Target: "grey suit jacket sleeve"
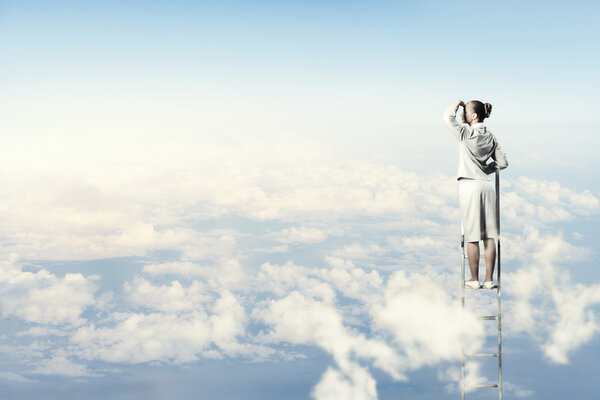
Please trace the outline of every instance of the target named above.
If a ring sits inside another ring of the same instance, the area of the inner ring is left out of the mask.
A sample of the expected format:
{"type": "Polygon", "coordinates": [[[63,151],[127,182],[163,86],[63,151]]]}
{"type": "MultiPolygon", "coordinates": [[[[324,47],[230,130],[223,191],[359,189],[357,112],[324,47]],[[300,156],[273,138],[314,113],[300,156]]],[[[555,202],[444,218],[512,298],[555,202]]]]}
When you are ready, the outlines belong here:
{"type": "Polygon", "coordinates": [[[494,139],[496,145],[494,153],[491,156],[494,161],[486,166],[484,172],[489,175],[497,170],[501,170],[508,167],[508,162],[505,154],[502,150],[499,144],[494,135],[492,135],[494,139]]]}
{"type": "Polygon", "coordinates": [[[463,141],[465,136],[468,132],[468,128],[467,125],[459,123],[456,119],[456,113],[460,105],[460,100],[458,100],[444,110],[442,118],[446,125],[459,141],[463,141]]]}
{"type": "Polygon", "coordinates": [[[508,162],[505,154],[501,149],[499,144],[497,144],[494,154],[492,156],[496,163],[497,163],[498,169],[502,170],[508,167],[508,162]]]}

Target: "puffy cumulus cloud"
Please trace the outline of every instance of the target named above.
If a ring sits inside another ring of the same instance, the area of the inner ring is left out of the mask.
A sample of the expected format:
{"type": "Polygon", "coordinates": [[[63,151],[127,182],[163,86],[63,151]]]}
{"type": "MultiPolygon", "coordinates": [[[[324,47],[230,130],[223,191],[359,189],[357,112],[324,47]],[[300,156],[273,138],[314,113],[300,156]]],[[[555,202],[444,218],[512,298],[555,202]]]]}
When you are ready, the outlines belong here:
{"type": "Polygon", "coordinates": [[[142,314],[133,314],[113,315],[113,319],[121,319],[114,327],[97,327],[93,325],[83,327],[77,330],[71,338],[71,342],[79,347],[73,352],[81,358],[91,360],[96,359],[118,363],[136,363],[154,361],[171,361],[177,363],[189,362],[197,360],[197,354],[203,351],[209,343],[210,333],[209,321],[205,314],[198,312],[194,312],[181,315],[156,313],[148,315],[142,314]]]}
{"type": "Polygon", "coordinates": [[[196,215],[194,208],[207,201],[205,194],[199,195],[196,191],[202,188],[201,181],[206,171],[198,171],[199,176],[194,177],[195,189],[182,180],[188,179],[188,172],[185,168],[173,173],[167,165],[157,169],[128,165],[119,170],[114,168],[78,169],[78,173],[63,171],[41,172],[24,176],[20,180],[0,178],[7,194],[0,208],[0,221],[4,227],[1,238],[9,244],[1,250],[6,253],[15,252],[29,259],[57,259],[62,260],[107,258],[123,256],[144,256],[148,250],[167,249],[180,251],[189,258],[199,258],[203,249],[210,253],[212,243],[203,244],[212,238],[210,234],[202,234],[186,225],[188,220],[196,215]]]}
{"type": "Polygon", "coordinates": [[[335,256],[348,259],[367,259],[376,257],[386,253],[389,249],[384,248],[377,244],[363,245],[359,243],[353,243],[353,244],[345,246],[341,249],[336,250],[333,254],[335,256]]]}
{"type": "MultiPolygon", "coordinates": [[[[465,390],[467,393],[477,389],[469,386],[493,383],[498,382],[483,376],[482,371],[482,366],[480,362],[471,360],[467,360],[465,367],[465,390]]],[[[461,390],[460,384],[461,380],[460,373],[461,375],[460,367],[453,366],[438,370],[438,378],[441,382],[446,381],[451,382],[444,386],[444,390],[448,393],[455,394],[459,394],[461,390]]],[[[502,386],[504,396],[512,398],[527,398],[532,396],[535,392],[503,379],[502,386]]]]}
{"type": "Polygon", "coordinates": [[[561,186],[559,182],[553,181],[536,180],[521,176],[515,180],[514,185],[517,190],[521,191],[530,198],[535,198],[540,202],[550,206],[561,204],[570,209],[574,214],[585,215],[590,215],[592,211],[597,211],[600,207],[600,200],[587,189],[579,193],[567,188],[561,186]]]}
{"type": "Polygon", "coordinates": [[[94,295],[96,288],[95,280],[99,277],[95,276],[84,277],[80,274],[66,274],[62,279],[44,269],[33,272],[25,271],[15,255],[0,262],[0,305],[3,317],[12,315],[29,322],[44,324],[65,324],[78,325],[86,321],[80,316],[86,308],[95,305],[94,295]]]}
{"type": "Polygon", "coordinates": [[[62,375],[72,377],[96,377],[100,375],[91,372],[85,365],[76,363],[65,356],[66,355],[58,354],[51,358],[42,360],[36,363],[35,367],[27,372],[27,374],[56,375],[62,375]]]}
{"type": "Polygon", "coordinates": [[[168,286],[164,285],[158,286],[153,285],[145,279],[137,275],[131,284],[127,282],[124,285],[124,289],[130,303],[134,308],[146,308],[152,310],[168,312],[182,312],[203,309],[203,305],[212,300],[212,297],[206,291],[203,284],[198,281],[193,281],[189,287],[183,287],[179,281],[174,281],[168,286]]]}
{"type": "Polygon", "coordinates": [[[269,235],[269,237],[272,237],[277,240],[286,243],[295,243],[312,244],[324,241],[327,237],[327,233],[326,233],[319,229],[302,226],[298,227],[293,226],[288,229],[284,229],[279,232],[269,235]]]}
{"type": "MultiPolygon", "coordinates": [[[[335,393],[344,393],[350,398],[377,398],[375,383],[368,369],[368,365],[378,368],[398,380],[405,380],[407,371],[446,362],[459,360],[462,354],[461,325],[455,321],[463,321],[466,331],[466,339],[471,342],[474,351],[482,345],[483,327],[469,310],[463,311],[458,301],[452,298],[433,273],[413,274],[398,271],[385,280],[374,271],[369,273],[337,257],[329,257],[330,268],[307,268],[288,263],[282,266],[263,264],[259,278],[262,287],[281,298],[265,300],[252,315],[271,328],[256,337],[263,343],[288,343],[320,347],[332,354],[337,368],[329,368],[313,391],[313,397],[320,399],[334,398],[335,393]],[[359,300],[361,304],[352,308],[352,312],[361,314],[358,323],[368,327],[368,334],[357,331],[352,325],[355,315],[347,315],[343,310],[344,297],[359,300]]],[[[440,280],[445,283],[450,277],[444,277],[440,280]]]]}
{"type": "Polygon", "coordinates": [[[529,224],[537,226],[563,221],[568,221],[580,216],[589,216],[600,212],[600,199],[588,190],[577,192],[562,186],[556,181],[550,181],[536,180],[521,176],[511,183],[513,190],[506,193],[501,192],[502,216],[512,223],[521,223],[526,220],[529,224]]]}
{"type": "Polygon", "coordinates": [[[311,268],[299,266],[287,261],[284,265],[275,265],[268,263],[261,265],[257,281],[263,291],[268,291],[278,296],[282,296],[295,290],[308,295],[330,302],[334,300],[338,293],[348,298],[356,299],[367,304],[382,285],[383,280],[378,271],[373,269],[368,272],[350,262],[337,257],[326,257],[328,265],[311,268]]]}
{"type": "Polygon", "coordinates": [[[454,236],[448,235],[442,229],[442,232],[419,236],[386,236],[385,241],[391,250],[395,252],[396,263],[407,268],[411,267],[421,269],[423,265],[438,265],[446,263],[449,258],[456,257],[456,249],[457,243],[447,239],[454,237],[459,241],[459,235],[454,234],[454,236]]]}
{"type": "Polygon", "coordinates": [[[476,350],[482,346],[483,327],[473,314],[462,309],[459,302],[448,294],[447,289],[438,285],[432,277],[425,274],[407,274],[402,270],[392,275],[383,289],[383,297],[381,302],[373,305],[371,311],[374,329],[390,337],[391,341],[396,347],[396,351],[404,355],[404,369],[415,369],[425,365],[434,365],[444,361],[461,359],[462,354],[462,336],[464,327],[465,340],[476,350]]]}
{"type": "MultiPolygon", "coordinates": [[[[196,295],[191,288],[186,294],[191,298],[171,305],[180,312],[153,312],[149,314],[133,313],[113,313],[109,320],[103,322],[104,327],[93,324],[80,327],[70,336],[70,342],[73,346],[72,354],[82,359],[92,360],[96,359],[117,363],[141,363],[153,361],[178,364],[193,362],[201,357],[210,358],[220,358],[226,355],[230,356],[241,355],[264,357],[270,355],[274,350],[239,342],[238,336],[245,336],[246,317],[244,309],[231,292],[223,291],[217,299],[203,309],[184,312],[191,300],[192,304],[196,295]]],[[[145,288],[136,301],[143,301],[142,296],[146,298],[147,303],[152,304],[151,297],[158,291],[169,291],[164,287],[145,288]]],[[[182,297],[177,288],[174,292],[177,299],[182,297]]]]}
{"type": "Polygon", "coordinates": [[[525,332],[538,341],[545,355],[552,361],[558,363],[568,363],[568,354],[589,341],[600,329],[596,321],[597,312],[592,308],[600,302],[600,284],[585,285],[572,283],[569,272],[563,268],[560,262],[574,254],[584,252],[563,240],[562,234],[541,236],[536,231],[531,234],[537,239],[532,241],[536,245],[528,249],[528,257],[523,267],[514,272],[504,274],[505,290],[511,297],[507,304],[510,312],[506,314],[507,325],[512,333],[525,332]]]}
{"type": "Polygon", "coordinates": [[[4,372],[0,372],[0,380],[8,381],[21,382],[35,382],[35,380],[27,378],[21,374],[13,372],[7,371],[2,371],[4,372]]]}
{"type": "Polygon", "coordinates": [[[335,297],[335,292],[329,285],[318,278],[311,269],[295,265],[291,261],[282,266],[266,263],[261,266],[257,279],[263,291],[271,292],[277,296],[282,296],[293,291],[300,291],[314,298],[319,298],[331,302],[335,297]]]}
{"type": "Polygon", "coordinates": [[[552,261],[555,263],[562,263],[566,264],[575,262],[589,260],[593,253],[590,248],[576,246],[563,239],[564,235],[563,231],[559,231],[554,235],[540,233],[540,229],[532,225],[525,225],[520,232],[514,232],[502,233],[501,242],[501,249],[502,253],[501,257],[503,261],[517,262],[528,267],[534,253],[538,254],[542,248],[548,246],[548,243],[556,243],[560,248],[561,252],[552,252],[552,261]]]}
{"type": "Polygon", "coordinates": [[[38,327],[33,327],[25,331],[22,331],[18,333],[17,332],[17,336],[30,336],[35,337],[52,336],[65,336],[67,333],[63,330],[37,326],[38,327]]]}
{"type": "Polygon", "coordinates": [[[388,373],[396,379],[406,379],[399,371],[402,359],[384,342],[374,338],[368,339],[365,334],[359,333],[344,325],[342,316],[333,304],[301,294],[296,291],[281,299],[267,301],[262,309],[256,311],[255,316],[271,327],[269,331],[258,336],[260,340],[267,343],[275,343],[284,342],[303,345],[316,345],[331,353],[339,369],[326,371],[315,390],[315,396],[320,399],[330,398],[342,386],[342,393],[347,393],[354,399],[368,392],[371,398],[376,398],[375,381],[367,370],[356,362],[360,359],[372,361],[374,365],[388,373]]]}
{"type": "Polygon", "coordinates": [[[519,386],[510,382],[503,382],[503,391],[505,392],[512,393],[515,398],[527,398],[532,396],[535,392],[532,390],[526,389],[519,386]]]}
{"type": "Polygon", "coordinates": [[[151,275],[177,275],[189,278],[203,278],[207,286],[213,290],[218,290],[223,288],[243,290],[248,288],[245,284],[247,278],[247,274],[242,265],[237,259],[232,259],[224,258],[211,265],[201,265],[196,263],[184,261],[180,261],[158,264],[150,264],[144,266],[143,271],[151,275]]]}
{"type": "Polygon", "coordinates": [[[202,242],[203,235],[197,233],[191,222],[198,219],[213,219],[225,216],[240,216],[258,221],[275,220],[300,222],[278,237],[286,243],[314,243],[325,240],[329,232],[319,228],[305,226],[306,219],[317,221],[368,215],[400,215],[405,219],[428,219],[432,213],[444,217],[457,213],[451,178],[440,175],[420,176],[392,165],[341,159],[332,152],[322,149],[317,157],[306,157],[317,144],[304,142],[297,138],[291,149],[289,142],[272,144],[286,149],[286,156],[277,158],[272,149],[245,143],[180,143],[180,147],[168,145],[159,152],[160,157],[147,159],[144,153],[135,152],[139,159],[128,157],[129,163],[101,163],[97,158],[87,163],[85,158],[78,158],[77,174],[70,168],[38,169],[28,166],[25,171],[10,178],[0,177],[5,196],[0,210],[5,252],[17,252],[30,259],[93,259],[135,255],[142,256],[149,250],[170,249],[185,252],[187,260],[198,259],[197,244],[202,242]],[[162,153],[176,148],[178,152],[167,157],[162,153]],[[308,151],[300,155],[296,149],[307,147],[308,151]]]}
{"type": "Polygon", "coordinates": [[[552,360],[558,363],[568,363],[568,354],[591,340],[600,330],[600,326],[596,321],[598,312],[591,307],[600,304],[600,284],[585,286],[581,284],[576,284],[568,287],[553,287],[552,294],[558,316],[557,320],[551,330],[550,335],[543,347],[545,354],[552,360]]]}
{"type": "Polygon", "coordinates": [[[370,374],[367,369],[356,363],[351,363],[345,372],[329,367],[323,375],[321,380],[313,389],[311,396],[318,400],[336,400],[340,399],[357,400],[373,400],[378,399],[375,379],[370,374]]]}
{"type": "MultiPolygon", "coordinates": [[[[474,385],[486,384],[490,383],[481,373],[481,363],[473,360],[468,360],[465,364],[465,392],[470,392],[475,390],[474,385]]],[[[444,390],[448,393],[461,393],[461,372],[460,367],[452,366],[442,369],[438,369],[438,378],[441,382],[446,381],[452,382],[444,385],[444,390]]]]}
{"type": "MultiPolygon", "coordinates": [[[[272,142],[268,148],[249,141],[210,142],[202,140],[147,144],[155,150],[131,148],[126,163],[110,154],[103,158],[77,156],[78,168],[54,168],[48,172],[47,164],[23,165],[24,172],[0,178],[5,195],[0,210],[0,221],[2,225],[3,253],[16,252],[30,259],[94,259],[147,254],[149,250],[165,249],[181,251],[185,261],[202,260],[204,251],[211,251],[203,242],[222,235],[217,232],[200,234],[193,221],[233,216],[260,221],[279,221],[294,224],[275,235],[285,243],[319,243],[332,234],[330,222],[359,217],[393,217],[402,228],[415,230],[416,236],[423,237],[448,230],[448,222],[460,220],[456,181],[451,175],[408,172],[395,165],[378,160],[364,161],[343,157],[317,143],[289,137],[272,142]]],[[[535,225],[597,213],[600,208],[598,197],[588,191],[576,192],[555,183],[519,177],[513,182],[503,179],[503,216],[513,221],[531,220],[535,225]]]]}
{"type": "MultiPolygon", "coordinates": [[[[451,294],[457,291],[458,251],[453,274],[448,273],[453,234],[458,239],[460,217],[456,183],[452,175],[411,173],[387,162],[343,159],[316,145],[286,141],[273,143],[274,149],[241,142],[167,144],[150,152],[138,149],[133,158],[124,157],[75,169],[79,172],[33,170],[16,178],[0,177],[5,196],[0,208],[2,252],[16,251],[34,259],[93,259],[147,254],[151,250],[174,250],[179,258],[145,265],[141,275],[124,284],[122,293],[106,292],[94,300],[95,277],[69,273],[61,278],[45,270],[25,270],[12,261],[2,264],[0,278],[2,316],[15,316],[42,325],[23,331],[19,337],[35,341],[22,356],[31,359],[48,358],[35,363],[31,371],[78,376],[93,374],[78,362],[94,359],[117,363],[191,363],[203,357],[296,358],[303,355],[275,350],[283,343],[320,347],[331,354],[336,364],[325,370],[312,395],[318,399],[337,398],[376,399],[376,383],[369,369],[378,368],[398,380],[405,379],[409,370],[456,361],[460,355],[460,318],[476,348],[484,331],[469,309],[464,314],[451,294]],[[309,254],[324,254],[323,264],[301,265],[279,253],[312,246],[309,254]],[[223,229],[201,230],[203,226],[236,225],[252,224],[261,234],[223,229]],[[102,311],[103,320],[88,322],[80,316],[91,305],[102,311]],[[68,343],[66,353],[51,352],[45,338],[68,343]],[[263,326],[259,335],[248,335],[248,324],[263,326]],[[324,248],[336,240],[341,244],[325,254],[324,248]],[[278,244],[270,248],[257,240],[274,241],[278,244]],[[59,324],[70,324],[69,329],[59,330],[59,324]]],[[[588,191],[576,192],[556,183],[521,178],[502,180],[502,212],[508,226],[528,226],[521,231],[503,231],[503,260],[524,266],[505,275],[507,333],[524,332],[540,339],[540,347],[551,360],[565,363],[570,353],[593,338],[598,329],[593,308],[598,302],[598,285],[572,285],[559,264],[578,261],[592,253],[556,237],[538,233],[556,222],[598,213],[598,198],[588,191]]]]}

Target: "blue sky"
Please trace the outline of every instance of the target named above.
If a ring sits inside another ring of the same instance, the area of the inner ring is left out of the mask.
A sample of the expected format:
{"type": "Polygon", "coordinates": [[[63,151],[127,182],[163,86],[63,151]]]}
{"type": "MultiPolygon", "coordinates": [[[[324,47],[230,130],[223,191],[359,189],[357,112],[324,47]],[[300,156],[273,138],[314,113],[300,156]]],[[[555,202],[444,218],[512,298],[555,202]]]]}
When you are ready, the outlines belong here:
{"type": "MultiPolygon", "coordinates": [[[[240,2],[52,2],[0,1],[0,178],[4,194],[1,206],[0,351],[0,398],[153,398],[428,399],[457,398],[458,291],[460,219],[456,187],[456,141],[440,120],[443,109],[457,99],[486,101],[495,107],[486,124],[500,141],[510,166],[502,172],[502,220],[505,394],[507,398],[589,398],[600,388],[583,376],[598,363],[600,279],[596,266],[600,199],[597,152],[600,123],[594,89],[599,86],[598,5],[594,2],[503,3],[410,1],[240,2]]],[[[485,349],[485,326],[467,318],[473,346],[485,349]]],[[[471,365],[471,379],[487,376],[493,365],[471,365]]],[[[469,393],[472,398],[490,398],[490,392],[469,393]]]]}

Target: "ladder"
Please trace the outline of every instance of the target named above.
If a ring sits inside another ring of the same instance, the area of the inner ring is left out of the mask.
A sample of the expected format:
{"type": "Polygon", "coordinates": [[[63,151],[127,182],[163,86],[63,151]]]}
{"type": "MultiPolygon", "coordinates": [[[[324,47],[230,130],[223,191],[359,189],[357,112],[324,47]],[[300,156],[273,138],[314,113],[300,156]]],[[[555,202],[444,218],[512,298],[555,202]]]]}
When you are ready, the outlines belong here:
{"type": "MultiPolygon", "coordinates": [[[[500,235],[500,197],[499,170],[496,170],[495,175],[496,207],[496,216],[498,232],[497,243],[497,289],[497,315],[478,316],[479,320],[493,320],[497,321],[497,326],[498,346],[497,353],[465,353],[465,349],[464,330],[462,336],[461,386],[461,400],[465,400],[465,393],[466,389],[479,388],[498,388],[498,400],[502,400],[502,346],[501,323],[501,258],[500,235]],[[467,359],[478,357],[497,357],[498,361],[498,383],[479,384],[466,386],[465,377],[465,363],[467,359]]],[[[464,237],[464,227],[461,222],[461,257],[462,261],[461,266],[461,305],[464,311],[465,303],[465,259],[468,262],[467,252],[464,237]]],[[[480,261],[485,259],[485,254],[480,256],[480,261]]],[[[488,289],[479,289],[482,290],[490,290],[488,289]]],[[[474,290],[475,294],[478,291],[474,290]]]]}

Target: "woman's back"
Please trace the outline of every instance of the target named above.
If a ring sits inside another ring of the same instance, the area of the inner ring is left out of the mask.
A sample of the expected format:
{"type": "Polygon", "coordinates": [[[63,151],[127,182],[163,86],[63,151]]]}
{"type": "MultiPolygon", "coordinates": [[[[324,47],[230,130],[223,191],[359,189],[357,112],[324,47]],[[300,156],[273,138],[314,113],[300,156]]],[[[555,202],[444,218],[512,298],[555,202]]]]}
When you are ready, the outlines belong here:
{"type": "Polygon", "coordinates": [[[452,132],[458,140],[459,158],[459,163],[457,179],[463,178],[485,180],[490,180],[488,175],[494,172],[496,168],[503,169],[508,166],[506,156],[502,151],[495,136],[490,132],[483,122],[475,123],[471,125],[459,123],[456,119],[456,111],[460,105],[460,101],[458,101],[444,110],[443,117],[444,122],[452,132]],[[495,161],[490,164],[486,164],[490,157],[495,161]]]}

